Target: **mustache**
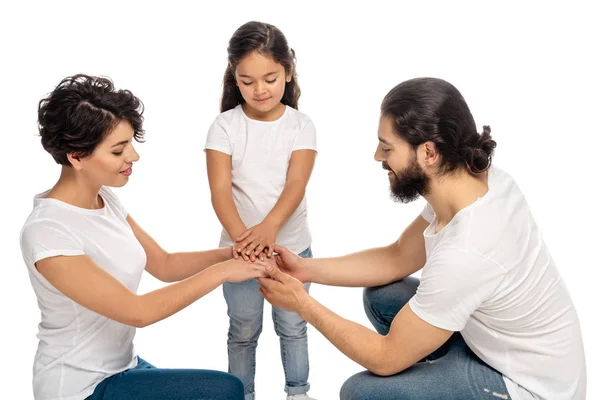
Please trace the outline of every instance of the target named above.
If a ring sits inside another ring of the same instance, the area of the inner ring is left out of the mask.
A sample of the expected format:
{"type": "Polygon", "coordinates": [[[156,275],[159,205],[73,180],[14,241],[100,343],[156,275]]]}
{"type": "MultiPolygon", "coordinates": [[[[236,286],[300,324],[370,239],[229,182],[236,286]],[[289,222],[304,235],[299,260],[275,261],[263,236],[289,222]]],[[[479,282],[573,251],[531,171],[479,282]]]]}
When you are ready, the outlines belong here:
{"type": "Polygon", "coordinates": [[[388,171],[392,171],[392,170],[386,162],[382,162],[382,167],[383,169],[388,171]]]}

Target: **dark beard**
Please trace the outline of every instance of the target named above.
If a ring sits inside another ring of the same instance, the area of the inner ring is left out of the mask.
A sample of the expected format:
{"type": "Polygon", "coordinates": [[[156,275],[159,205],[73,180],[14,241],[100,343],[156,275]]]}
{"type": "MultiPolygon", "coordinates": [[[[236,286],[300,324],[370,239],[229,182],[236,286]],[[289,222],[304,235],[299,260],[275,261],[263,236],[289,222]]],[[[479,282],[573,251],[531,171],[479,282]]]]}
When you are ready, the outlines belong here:
{"type": "Polygon", "coordinates": [[[390,183],[390,194],[394,201],[404,203],[409,203],[415,200],[420,196],[425,196],[428,192],[429,183],[430,179],[416,161],[414,158],[408,167],[404,171],[399,174],[394,172],[395,175],[390,183]]]}

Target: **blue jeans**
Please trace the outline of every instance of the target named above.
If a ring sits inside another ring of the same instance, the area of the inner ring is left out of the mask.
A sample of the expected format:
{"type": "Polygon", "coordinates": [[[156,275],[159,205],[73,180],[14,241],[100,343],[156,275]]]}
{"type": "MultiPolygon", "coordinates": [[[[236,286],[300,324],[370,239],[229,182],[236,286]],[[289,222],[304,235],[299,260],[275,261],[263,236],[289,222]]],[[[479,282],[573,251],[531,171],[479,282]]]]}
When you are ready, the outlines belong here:
{"type": "MultiPolygon", "coordinates": [[[[469,348],[459,332],[455,332],[448,341],[433,353],[411,367],[395,375],[387,377],[378,376],[366,371],[357,374],[349,378],[342,386],[340,396],[341,400],[415,400],[436,399],[459,400],[501,399],[510,400],[502,375],[479,359],[469,348]]],[[[399,311],[416,292],[419,282],[418,278],[409,277],[382,287],[365,288],[363,297],[365,310],[369,319],[380,334],[385,335],[389,332],[391,322],[399,311]]]]}
{"type": "MultiPolygon", "coordinates": [[[[228,308],[228,314],[230,321],[227,344],[228,350],[229,372],[240,378],[244,384],[245,400],[254,400],[255,357],[258,338],[262,332],[264,299],[260,293],[258,281],[254,279],[239,283],[225,283],[223,287],[224,295],[228,308]]],[[[309,368],[306,322],[297,314],[273,307],[272,316],[275,330],[280,339],[280,345],[281,357],[286,381],[284,389],[288,394],[304,394],[311,388],[308,382],[309,368]]],[[[298,255],[304,258],[313,258],[310,247],[298,255]]],[[[305,287],[308,292],[310,284],[306,282],[305,287]]]]}
{"type": "Polygon", "coordinates": [[[93,393],[86,400],[222,400],[244,400],[243,386],[240,380],[233,375],[218,371],[190,369],[158,369],[138,356],[138,365],[134,368],[122,372],[107,378],[100,382],[93,393]]]}

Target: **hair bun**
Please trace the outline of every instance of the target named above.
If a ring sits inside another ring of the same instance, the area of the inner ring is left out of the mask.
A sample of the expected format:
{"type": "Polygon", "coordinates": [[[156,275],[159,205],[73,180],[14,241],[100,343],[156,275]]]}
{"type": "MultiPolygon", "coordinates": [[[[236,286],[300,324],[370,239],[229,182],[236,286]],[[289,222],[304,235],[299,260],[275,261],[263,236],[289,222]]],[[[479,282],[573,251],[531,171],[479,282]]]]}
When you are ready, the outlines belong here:
{"type": "Polygon", "coordinates": [[[478,138],[474,145],[464,149],[464,155],[467,166],[470,171],[474,173],[480,173],[486,171],[491,165],[491,159],[497,143],[491,138],[491,129],[489,126],[485,125],[482,133],[478,135],[478,138]]]}

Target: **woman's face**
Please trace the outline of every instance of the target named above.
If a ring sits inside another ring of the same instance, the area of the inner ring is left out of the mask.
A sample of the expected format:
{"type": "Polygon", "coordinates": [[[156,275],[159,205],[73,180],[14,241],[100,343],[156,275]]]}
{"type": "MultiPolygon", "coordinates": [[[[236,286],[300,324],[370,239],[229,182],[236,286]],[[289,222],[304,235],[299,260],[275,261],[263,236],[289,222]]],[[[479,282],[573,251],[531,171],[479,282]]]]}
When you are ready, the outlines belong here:
{"type": "Polygon", "coordinates": [[[120,121],[116,126],[104,139],[96,148],[92,154],[86,157],[77,160],[73,165],[85,178],[89,182],[96,186],[101,186],[120,187],[126,184],[132,172],[132,167],[133,163],[139,160],[139,156],[134,148],[132,143],[134,131],[131,125],[128,121],[120,121]]]}

